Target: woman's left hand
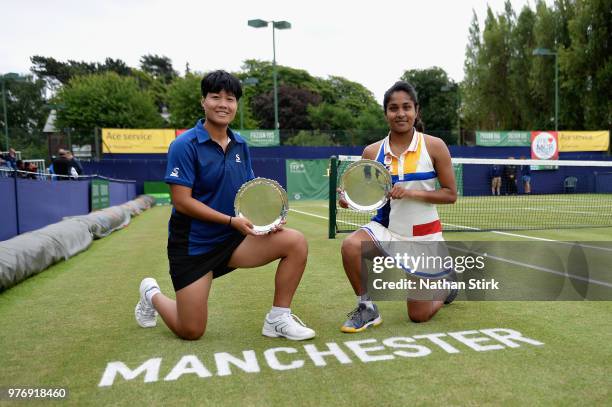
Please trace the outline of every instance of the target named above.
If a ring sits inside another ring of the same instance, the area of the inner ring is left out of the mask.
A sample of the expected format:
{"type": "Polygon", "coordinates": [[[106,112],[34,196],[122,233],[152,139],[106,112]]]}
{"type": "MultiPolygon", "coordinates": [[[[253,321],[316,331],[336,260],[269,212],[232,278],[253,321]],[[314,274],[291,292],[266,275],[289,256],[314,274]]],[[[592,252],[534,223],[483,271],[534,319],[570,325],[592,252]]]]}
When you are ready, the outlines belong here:
{"type": "Polygon", "coordinates": [[[280,224],[274,227],[273,228],[269,233],[275,233],[283,230],[283,226],[286,224],[286,220],[282,220],[280,224]]]}
{"type": "Polygon", "coordinates": [[[393,199],[398,199],[411,198],[412,196],[412,191],[408,190],[397,184],[395,185],[394,185],[389,194],[389,197],[393,199]]]}

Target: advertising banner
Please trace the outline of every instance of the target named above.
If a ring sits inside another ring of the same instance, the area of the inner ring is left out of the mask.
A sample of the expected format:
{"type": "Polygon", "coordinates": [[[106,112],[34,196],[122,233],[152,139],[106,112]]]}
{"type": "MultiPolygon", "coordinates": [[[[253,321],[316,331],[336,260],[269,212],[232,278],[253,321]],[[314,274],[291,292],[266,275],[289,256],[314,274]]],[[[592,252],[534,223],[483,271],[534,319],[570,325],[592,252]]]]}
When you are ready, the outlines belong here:
{"type": "Polygon", "coordinates": [[[110,129],[104,128],[102,132],[103,153],[108,154],[122,154],[155,153],[160,154],[167,153],[169,145],[175,138],[175,129],[110,129]]]}
{"type": "Polygon", "coordinates": [[[239,134],[245,139],[250,147],[259,147],[280,146],[280,139],[278,131],[272,130],[265,130],[257,129],[255,130],[245,130],[235,131],[239,134]]]}
{"type": "Polygon", "coordinates": [[[561,131],[558,136],[559,142],[559,152],[598,151],[608,151],[610,143],[610,136],[609,131],[561,131]]]}
{"type": "Polygon", "coordinates": [[[530,132],[524,131],[499,131],[495,132],[487,131],[476,131],[476,145],[480,146],[495,147],[520,147],[529,146],[531,141],[530,132]]]}
{"type": "MultiPolygon", "coordinates": [[[[552,160],[557,160],[559,155],[558,133],[553,131],[535,131],[531,133],[531,159],[552,160]]],[[[557,169],[557,166],[531,166],[531,170],[546,170],[557,169]]]]}
{"type": "Polygon", "coordinates": [[[105,180],[96,179],[92,179],[91,184],[91,209],[92,211],[106,208],[110,206],[109,181],[105,180]]]}

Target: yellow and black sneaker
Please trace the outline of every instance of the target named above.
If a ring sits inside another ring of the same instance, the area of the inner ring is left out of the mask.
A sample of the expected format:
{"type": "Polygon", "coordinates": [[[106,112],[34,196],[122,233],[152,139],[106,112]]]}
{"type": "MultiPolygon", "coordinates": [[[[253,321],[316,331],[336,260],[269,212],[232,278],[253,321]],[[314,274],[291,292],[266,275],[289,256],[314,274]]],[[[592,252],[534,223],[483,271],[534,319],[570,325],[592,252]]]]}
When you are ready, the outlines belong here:
{"type": "Polygon", "coordinates": [[[348,318],[341,328],[341,331],[345,333],[354,333],[361,332],[372,326],[377,326],[382,323],[382,319],[375,304],[370,307],[363,303],[360,303],[354,310],[347,314],[348,318]]]}

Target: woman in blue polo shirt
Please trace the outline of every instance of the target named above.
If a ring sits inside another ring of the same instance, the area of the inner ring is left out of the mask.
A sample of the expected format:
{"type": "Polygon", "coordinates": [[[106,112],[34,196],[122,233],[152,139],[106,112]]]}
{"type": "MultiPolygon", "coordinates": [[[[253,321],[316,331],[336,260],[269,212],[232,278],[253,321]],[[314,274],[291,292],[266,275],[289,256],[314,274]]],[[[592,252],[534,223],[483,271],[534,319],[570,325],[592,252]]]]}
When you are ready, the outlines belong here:
{"type": "Polygon", "coordinates": [[[198,121],[195,127],[180,135],[170,146],[165,180],[170,186],[173,208],[169,223],[168,250],[171,277],[176,296],[176,302],[162,294],[154,278],[145,278],[140,284],[140,299],[135,309],[136,320],[141,327],[155,327],[158,313],[173,332],[183,339],[196,340],[204,334],[207,322],[207,302],[212,280],[230,272],[236,268],[249,268],[261,266],[281,258],[276,273],[273,306],[264,319],[262,334],[271,337],[285,337],[294,341],[314,338],[315,332],[303,324],[291,311],[289,307],[306,265],[307,244],[303,235],[295,230],[280,228],[266,235],[256,235],[249,219],[235,217],[233,204],[236,193],[243,183],[254,178],[247,142],[228,128],[235,116],[238,101],[242,94],[241,85],[237,78],[223,71],[214,71],[201,80],[202,104],[206,118],[198,121]]]}

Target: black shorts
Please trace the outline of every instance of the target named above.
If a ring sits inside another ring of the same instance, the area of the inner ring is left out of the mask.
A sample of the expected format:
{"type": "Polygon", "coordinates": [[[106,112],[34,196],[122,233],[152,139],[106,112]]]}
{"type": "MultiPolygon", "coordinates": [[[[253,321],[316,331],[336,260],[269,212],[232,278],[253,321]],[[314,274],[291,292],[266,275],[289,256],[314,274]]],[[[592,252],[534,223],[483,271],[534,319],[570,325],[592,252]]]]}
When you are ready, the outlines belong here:
{"type": "Polygon", "coordinates": [[[217,278],[235,270],[227,265],[236,248],[242,243],[246,236],[236,232],[227,239],[216,246],[210,251],[200,255],[180,255],[168,254],[171,278],[175,292],[191,284],[211,271],[213,272],[213,278],[217,278]]]}

